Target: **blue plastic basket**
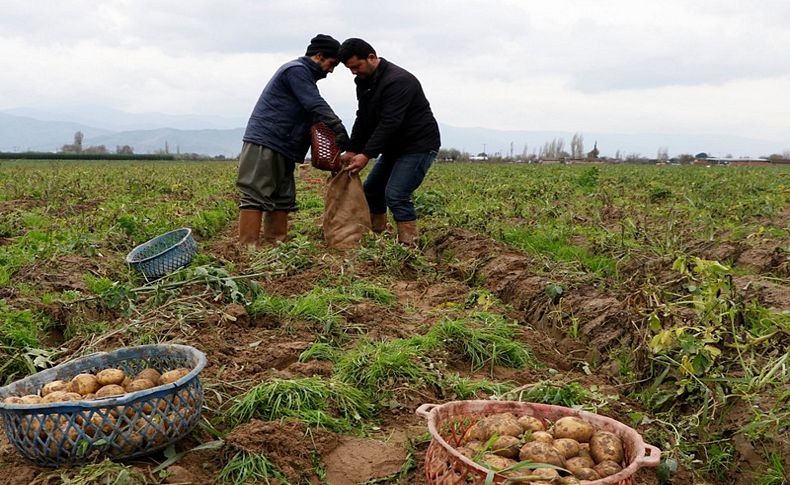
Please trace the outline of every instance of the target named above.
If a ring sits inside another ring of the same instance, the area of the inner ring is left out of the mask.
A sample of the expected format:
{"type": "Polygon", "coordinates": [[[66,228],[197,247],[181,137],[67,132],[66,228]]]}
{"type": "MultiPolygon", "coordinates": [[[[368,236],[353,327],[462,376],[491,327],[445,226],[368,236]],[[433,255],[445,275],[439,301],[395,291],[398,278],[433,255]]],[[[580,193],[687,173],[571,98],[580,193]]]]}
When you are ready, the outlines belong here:
{"type": "Polygon", "coordinates": [[[10,441],[25,458],[39,465],[48,466],[63,466],[78,465],[106,457],[117,459],[133,458],[149,454],[176,442],[190,432],[200,419],[203,395],[199,374],[206,364],[206,358],[203,353],[190,346],[161,344],[123,348],[112,352],[92,354],[35,374],[0,389],[0,410],[6,435],[10,441]],[[6,404],[2,402],[6,397],[36,394],[44,384],[57,380],[68,380],[81,373],[87,372],[94,373],[107,368],[120,368],[128,375],[135,375],[149,366],[162,373],[179,368],[191,368],[190,373],[173,383],[112,398],[40,404],[6,404]]]}
{"type": "Polygon", "coordinates": [[[158,279],[176,270],[189,264],[197,250],[197,244],[192,236],[191,228],[180,228],[158,236],[134,248],[126,257],[126,262],[142,273],[148,279],[158,279]]]}

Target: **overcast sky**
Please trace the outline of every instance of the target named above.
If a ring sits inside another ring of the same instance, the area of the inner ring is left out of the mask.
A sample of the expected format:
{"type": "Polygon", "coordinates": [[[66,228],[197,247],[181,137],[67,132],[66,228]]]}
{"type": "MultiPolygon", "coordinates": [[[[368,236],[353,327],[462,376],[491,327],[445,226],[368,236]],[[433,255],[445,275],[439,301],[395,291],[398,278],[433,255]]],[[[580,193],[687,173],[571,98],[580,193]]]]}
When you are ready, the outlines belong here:
{"type": "MultiPolygon", "coordinates": [[[[134,112],[217,115],[243,126],[263,86],[280,64],[303,54],[310,37],[320,32],[342,39],[359,36],[369,41],[381,55],[418,76],[440,123],[500,129],[583,132],[729,134],[790,143],[790,0],[541,0],[390,1],[330,0],[100,0],[0,0],[0,110],[22,107],[49,107],[88,103],[134,112]]],[[[342,65],[318,86],[328,101],[350,127],[356,103],[351,75],[342,65]]]]}

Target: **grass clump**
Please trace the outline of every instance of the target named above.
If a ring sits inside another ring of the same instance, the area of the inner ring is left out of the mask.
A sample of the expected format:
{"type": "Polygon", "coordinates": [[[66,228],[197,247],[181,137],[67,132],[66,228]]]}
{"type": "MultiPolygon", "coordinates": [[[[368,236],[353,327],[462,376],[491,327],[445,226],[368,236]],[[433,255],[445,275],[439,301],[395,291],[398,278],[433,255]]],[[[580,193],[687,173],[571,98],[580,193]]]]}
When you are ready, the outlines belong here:
{"type": "Polygon", "coordinates": [[[322,326],[324,334],[333,334],[345,321],[341,314],[348,304],[360,302],[366,299],[389,305],[395,301],[395,296],[387,290],[371,283],[362,281],[357,281],[348,285],[333,288],[317,287],[304,294],[292,297],[285,297],[263,293],[259,294],[247,310],[250,315],[254,316],[264,314],[272,315],[281,319],[300,320],[318,323],[322,326]]]}
{"type": "Polygon", "coordinates": [[[764,471],[758,476],[756,483],[758,485],[783,485],[787,484],[787,477],[781,454],[773,452],[768,455],[768,463],[764,471]]]}
{"type": "Polygon", "coordinates": [[[6,346],[16,349],[20,349],[30,347],[36,347],[38,344],[38,325],[34,315],[30,310],[15,310],[9,307],[5,300],[0,300],[0,329],[0,343],[6,346]]]}
{"type": "Polygon", "coordinates": [[[345,320],[334,307],[333,302],[318,290],[314,290],[306,294],[291,298],[266,294],[260,294],[248,308],[248,313],[252,316],[264,314],[269,314],[281,319],[302,320],[318,323],[323,327],[324,332],[329,333],[345,320]]]}
{"type": "Polygon", "coordinates": [[[431,363],[425,360],[422,351],[409,340],[398,339],[375,343],[363,342],[352,351],[347,353],[336,363],[335,374],[339,380],[359,388],[372,395],[385,391],[390,391],[400,386],[422,387],[429,384],[436,384],[439,377],[430,370],[431,363]]]}
{"type": "Polygon", "coordinates": [[[363,280],[355,280],[349,285],[339,287],[338,290],[341,294],[352,296],[358,299],[367,299],[385,305],[392,305],[396,300],[395,295],[389,290],[373,283],[363,280]]]}
{"type": "Polygon", "coordinates": [[[321,342],[315,342],[299,355],[299,362],[306,362],[312,360],[320,360],[332,362],[336,362],[341,354],[341,350],[327,343],[321,342]]]}
{"type": "Polygon", "coordinates": [[[217,477],[217,482],[222,483],[233,484],[246,483],[285,484],[289,483],[284,474],[263,454],[251,453],[244,451],[238,451],[220,471],[217,477]]]}
{"type": "Polygon", "coordinates": [[[475,380],[461,376],[457,374],[450,374],[444,378],[443,388],[448,389],[451,394],[448,398],[464,400],[479,397],[482,395],[490,396],[495,395],[500,395],[511,390],[513,385],[502,383],[497,383],[486,380],[475,380]]]}
{"type": "Polygon", "coordinates": [[[499,395],[498,400],[512,400],[528,402],[533,402],[570,407],[578,406],[589,401],[590,396],[584,387],[575,382],[571,382],[567,383],[544,380],[539,382],[522,386],[499,395]]]}
{"type": "Polygon", "coordinates": [[[371,416],[374,407],[360,390],[344,382],[333,380],[324,380],[318,377],[295,379],[275,379],[257,386],[235,399],[235,404],[228,410],[226,418],[235,425],[256,418],[268,421],[290,417],[298,419],[310,426],[319,426],[335,431],[346,431],[352,429],[356,423],[371,416]]]}
{"type": "Polygon", "coordinates": [[[462,356],[471,362],[472,372],[487,367],[502,366],[514,368],[523,368],[529,366],[537,366],[529,350],[514,340],[516,325],[508,322],[500,315],[486,312],[478,312],[465,319],[459,320],[444,320],[433,327],[423,338],[423,346],[427,348],[443,348],[452,355],[462,356]]]}

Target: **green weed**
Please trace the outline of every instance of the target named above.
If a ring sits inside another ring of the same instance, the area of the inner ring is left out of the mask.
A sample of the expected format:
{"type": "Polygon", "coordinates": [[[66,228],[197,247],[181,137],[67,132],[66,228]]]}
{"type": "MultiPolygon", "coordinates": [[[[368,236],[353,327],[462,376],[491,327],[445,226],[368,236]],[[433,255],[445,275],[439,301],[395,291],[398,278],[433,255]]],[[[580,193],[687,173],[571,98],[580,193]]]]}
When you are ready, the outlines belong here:
{"type": "Polygon", "coordinates": [[[310,360],[321,360],[333,362],[337,361],[342,353],[341,349],[324,342],[315,342],[299,355],[299,362],[306,362],[310,360]]]}
{"type": "Polygon", "coordinates": [[[723,481],[730,475],[735,462],[735,448],[728,440],[722,440],[702,445],[700,452],[705,454],[703,464],[699,469],[701,472],[712,475],[718,481],[723,481]]]}
{"type": "Polygon", "coordinates": [[[98,277],[90,273],[87,273],[83,276],[83,280],[86,284],[89,290],[90,291],[95,294],[101,294],[111,289],[113,285],[113,281],[105,277],[98,277]]]}
{"type": "Polygon", "coordinates": [[[567,383],[544,380],[508,391],[500,395],[498,399],[511,399],[519,401],[534,402],[571,407],[578,406],[588,401],[591,397],[587,390],[579,384],[575,382],[569,382],[567,383]]]}
{"type": "Polygon", "coordinates": [[[11,348],[20,349],[28,347],[36,347],[38,344],[38,323],[35,316],[31,310],[14,310],[9,307],[5,300],[0,300],[0,329],[0,343],[11,348]]]}
{"type": "Polygon", "coordinates": [[[513,386],[509,384],[492,382],[487,380],[475,380],[470,378],[462,377],[457,374],[445,375],[442,381],[441,389],[450,389],[447,398],[463,400],[477,398],[484,396],[501,395],[511,390],[513,386]]]}
{"type": "Polygon", "coordinates": [[[53,472],[48,476],[53,479],[59,479],[63,485],[142,485],[149,483],[144,474],[134,468],[107,460],[97,463],[91,463],[75,469],[63,469],[53,472]]]}
{"type": "Polygon", "coordinates": [[[231,484],[263,483],[268,484],[288,484],[289,482],[283,473],[263,454],[251,453],[244,451],[238,451],[225,465],[220,471],[217,477],[217,482],[231,484]]]}
{"type": "Polygon", "coordinates": [[[481,312],[472,315],[467,320],[445,320],[433,326],[429,332],[424,336],[423,345],[427,348],[443,348],[451,355],[462,356],[471,362],[471,367],[474,372],[487,366],[501,366],[519,368],[536,365],[530,351],[525,347],[512,339],[516,326],[507,322],[501,316],[494,314],[481,312]]]}
{"type": "Polygon", "coordinates": [[[768,457],[768,463],[765,470],[757,475],[756,480],[756,485],[787,485],[788,481],[783,462],[782,455],[778,453],[770,453],[768,457]]]}
{"type": "Polygon", "coordinates": [[[335,376],[340,380],[365,391],[371,395],[391,391],[398,387],[405,386],[420,388],[437,383],[437,375],[430,369],[431,363],[424,360],[419,348],[404,340],[393,340],[375,343],[364,342],[351,351],[343,355],[337,362],[335,368],[335,376]]]}
{"type": "Polygon", "coordinates": [[[335,431],[347,431],[363,420],[371,416],[373,409],[372,405],[361,391],[350,385],[338,380],[324,380],[318,377],[296,379],[274,379],[254,387],[244,394],[236,398],[233,406],[228,411],[225,418],[232,423],[237,424],[256,418],[269,421],[289,417],[300,419],[309,425],[319,425],[335,431]]]}

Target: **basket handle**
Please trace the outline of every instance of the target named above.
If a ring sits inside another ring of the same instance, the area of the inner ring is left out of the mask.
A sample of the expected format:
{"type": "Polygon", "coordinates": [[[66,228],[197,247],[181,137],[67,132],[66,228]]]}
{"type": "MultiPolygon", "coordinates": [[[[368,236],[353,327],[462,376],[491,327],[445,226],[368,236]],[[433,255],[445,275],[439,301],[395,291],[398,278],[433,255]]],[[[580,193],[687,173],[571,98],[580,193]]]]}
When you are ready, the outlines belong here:
{"type": "Polygon", "coordinates": [[[423,404],[416,410],[416,414],[423,417],[427,419],[432,410],[438,406],[438,404],[426,403],[427,404],[423,404]]]}
{"type": "Polygon", "coordinates": [[[661,457],[661,450],[655,446],[645,443],[644,445],[647,453],[649,451],[649,457],[647,454],[643,457],[637,460],[638,464],[641,466],[650,467],[654,467],[658,465],[660,461],[661,457]]]}

